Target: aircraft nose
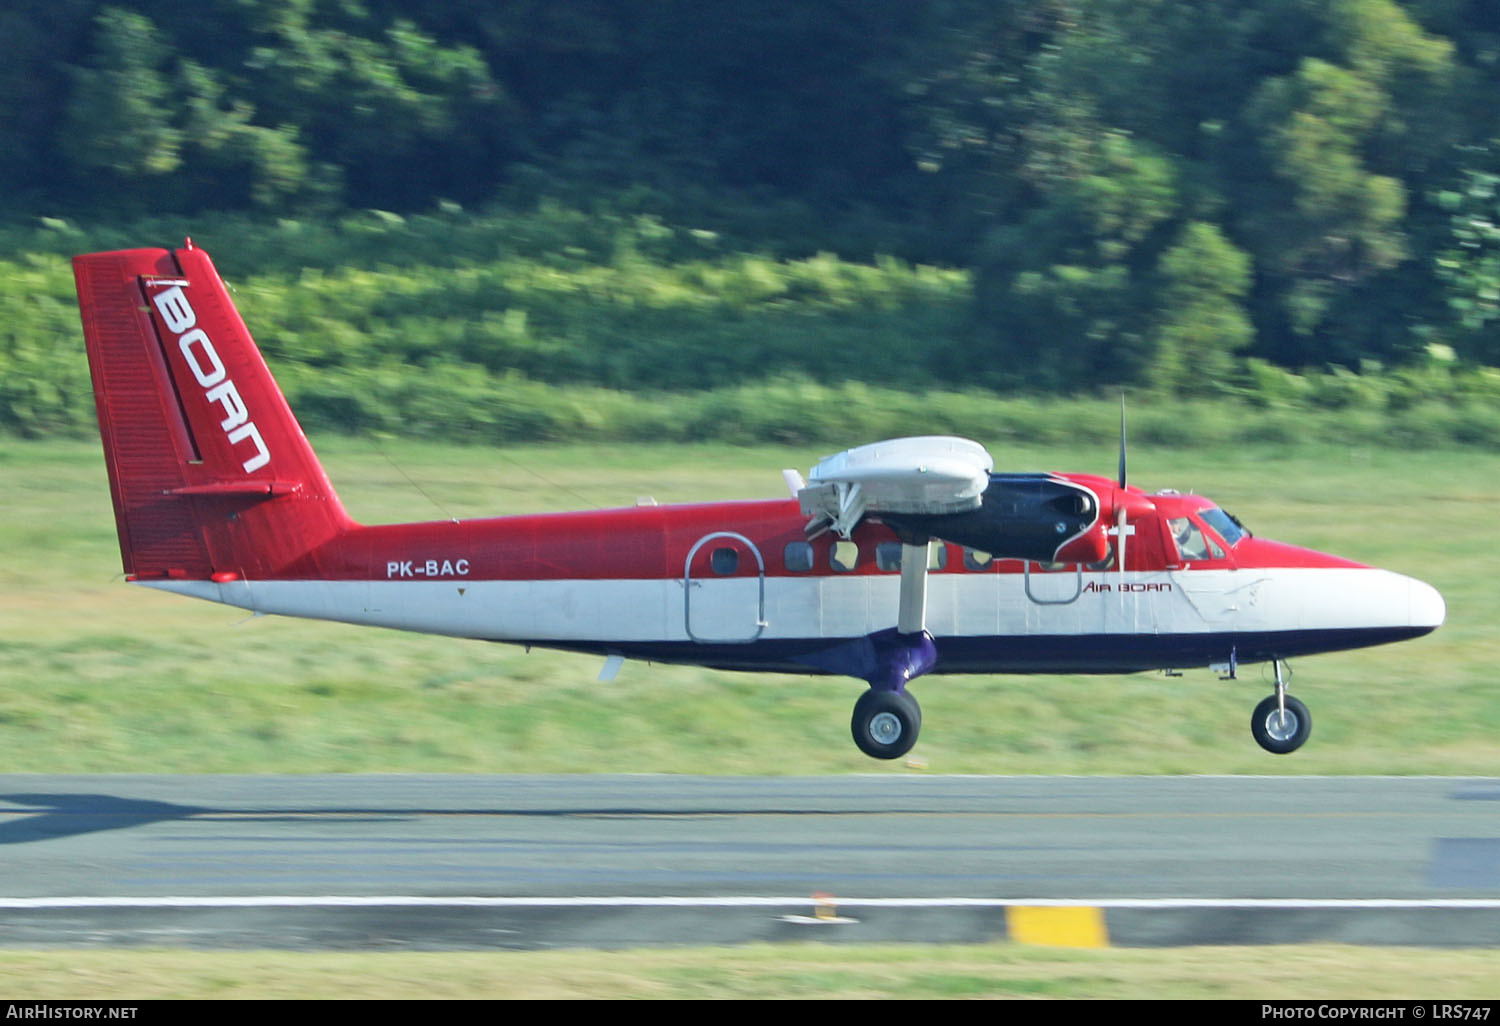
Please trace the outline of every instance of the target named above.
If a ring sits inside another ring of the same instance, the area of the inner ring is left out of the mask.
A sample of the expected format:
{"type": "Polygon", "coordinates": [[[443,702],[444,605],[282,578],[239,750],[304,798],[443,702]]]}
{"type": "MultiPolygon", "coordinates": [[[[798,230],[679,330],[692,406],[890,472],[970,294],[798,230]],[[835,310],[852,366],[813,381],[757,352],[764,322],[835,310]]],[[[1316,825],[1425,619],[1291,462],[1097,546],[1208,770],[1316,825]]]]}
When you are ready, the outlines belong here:
{"type": "Polygon", "coordinates": [[[1442,595],[1433,587],[1419,580],[1409,578],[1409,618],[1412,626],[1434,629],[1444,622],[1446,614],[1446,606],[1442,595]]]}

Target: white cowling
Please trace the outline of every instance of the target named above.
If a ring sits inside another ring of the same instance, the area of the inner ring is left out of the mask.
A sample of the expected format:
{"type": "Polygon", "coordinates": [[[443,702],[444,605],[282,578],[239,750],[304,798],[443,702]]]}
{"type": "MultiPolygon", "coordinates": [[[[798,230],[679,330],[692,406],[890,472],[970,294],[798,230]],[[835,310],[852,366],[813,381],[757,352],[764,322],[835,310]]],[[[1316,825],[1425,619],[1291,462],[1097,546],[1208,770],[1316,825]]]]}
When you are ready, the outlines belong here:
{"type": "Polygon", "coordinates": [[[866,513],[947,514],[977,510],[994,464],[991,455],[977,442],[953,436],[922,436],[883,441],[857,447],[823,459],[809,471],[808,484],[797,492],[804,515],[826,517],[834,530],[846,538],[866,513]]]}

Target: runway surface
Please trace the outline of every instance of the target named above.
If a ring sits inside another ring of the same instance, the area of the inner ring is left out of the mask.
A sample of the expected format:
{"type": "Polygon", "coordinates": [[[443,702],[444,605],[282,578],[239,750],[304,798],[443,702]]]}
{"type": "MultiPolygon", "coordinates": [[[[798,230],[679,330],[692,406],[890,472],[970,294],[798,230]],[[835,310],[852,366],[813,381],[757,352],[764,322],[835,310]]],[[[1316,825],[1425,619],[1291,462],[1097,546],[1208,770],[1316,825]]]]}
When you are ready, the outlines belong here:
{"type": "Polygon", "coordinates": [[[1329,939],[1385,943],[1500,944],[1500,779],[1437,778],[1153,777],[940,777],[873,775],[813,778],[354,776],[0,776],[0,945],[175,943],[210,946],[466,948],[733,942],[754,939],[981,940],[1018,934],[1018,908],[1098,909],[1099,938],[1119,945],[1329,939]]]}

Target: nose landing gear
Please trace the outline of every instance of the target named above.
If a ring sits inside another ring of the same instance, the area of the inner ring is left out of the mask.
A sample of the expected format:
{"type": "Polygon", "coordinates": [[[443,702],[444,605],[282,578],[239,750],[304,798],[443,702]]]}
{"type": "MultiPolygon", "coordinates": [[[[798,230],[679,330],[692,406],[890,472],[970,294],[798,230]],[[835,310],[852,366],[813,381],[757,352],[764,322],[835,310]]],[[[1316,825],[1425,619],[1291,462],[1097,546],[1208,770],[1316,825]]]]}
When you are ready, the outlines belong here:
{"type": "Polygon", "coordinates": [[[1252,714],[1251,729],[1256,742],[1264,749],[1274,754],[1287,754],[1300,748],[1310,735],[1311,719],[1308,709],[1302,702],[1287,694],[1282,660],[1276,658],[1273,662],[1275,674],[1276,692],[1259,703],[1252,714]]]}

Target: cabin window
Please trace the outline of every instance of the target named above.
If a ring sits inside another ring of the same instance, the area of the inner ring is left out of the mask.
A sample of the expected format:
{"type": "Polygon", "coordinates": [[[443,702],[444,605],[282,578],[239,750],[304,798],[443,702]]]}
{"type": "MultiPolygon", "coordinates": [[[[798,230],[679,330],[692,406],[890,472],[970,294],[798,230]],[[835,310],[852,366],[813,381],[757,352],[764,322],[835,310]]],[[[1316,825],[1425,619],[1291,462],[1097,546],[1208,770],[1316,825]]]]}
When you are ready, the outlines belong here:
{"type": "MultiPolygon", "coordinates": [[[[899,542],[885,542],[878,545],[876,551],[877,568],[883,571],[899,571],[901,567],[903,545],[899,542]]],[[[941,570],[945,568],[947,557],[947,547],[944,543],[929,544],[927,566],[928,570],[941,570]]]]}
{"type": "Polygon", "coordinates": [[[814,558],[813,547],[806,541],[795,541],[787,544],[784,550],[784,561],[787,570],[793,572],[806,572],[812,570],[814,558]]]}
{"type": "Polygon", "coordinates": [[[710,560],[710,565],[713,572],[720,575],[731,575],[738,569],[739,555],[735,549],[726,547],[712,549],[710,560]]]}
{"type": "Polygon", "coordinates": [[[994,564],[994,557],[991,553],[966,547],[963,550],[963,563],[966,570],[975,571],[986,571],[992,568],[994,564]]]}
{"type": "Polygon", "coordinates": [[[859,546],[851,540],[834,541],[830,549],[830,565],[833,570],[840,572],[848,572],[854,570],[857,564],[859,556],[859,546]]]}

